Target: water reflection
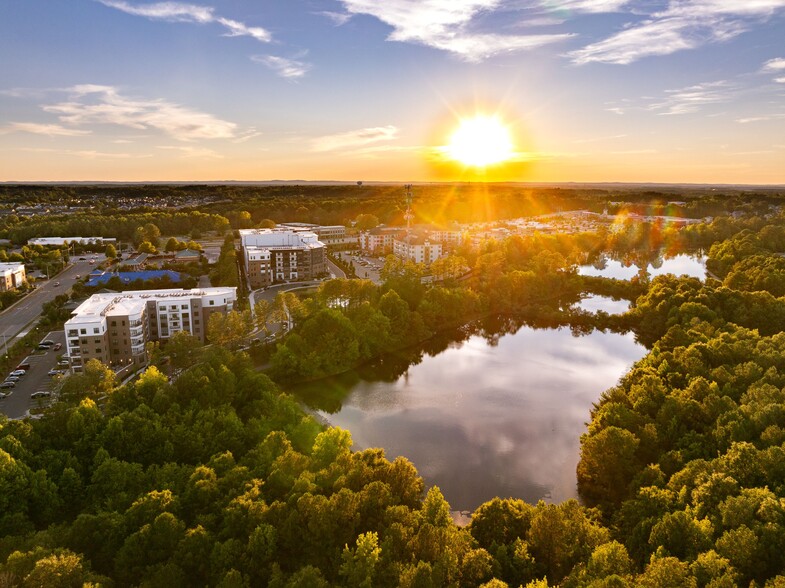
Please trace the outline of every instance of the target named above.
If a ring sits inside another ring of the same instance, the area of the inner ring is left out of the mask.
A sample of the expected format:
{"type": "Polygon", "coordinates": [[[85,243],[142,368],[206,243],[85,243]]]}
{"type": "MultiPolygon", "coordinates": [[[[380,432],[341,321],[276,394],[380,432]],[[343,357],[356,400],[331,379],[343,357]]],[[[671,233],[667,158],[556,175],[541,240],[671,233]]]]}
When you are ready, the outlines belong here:
{"type": "Polygon", "coordinates": [[[454,510],[471,510],[494,496],[512,496],[534,501],[541,499],[560,501],[576,496],[575,468],[579,457],[579,439],[593,402],[646,352],[631,336],[597,332],[577,338],[568,330],[521,328],[510,319],[498,323],[478,325],[449,337],[435,338],[422,348],[384,358],[378,364],[335,378],[306,385],[295,391],[332,424],[351,430],[356,447],[383,447],[389,459],[402,454],[413,462],[427,483],[439,485],[454,510]]]}
{"type": "Polygon", "coordinates": [[[599,311],[603,311],[609,314],[621,314],[630,309],[630,302],[624,299],[618,300],[605,296],[597,295],[589,295],[577,303],[577,307],[588,312],[595,313],[599,311]]]}
{"type": "MultiPolygon", "coordinates": [[[[670,258],[665,258],[657,256],[649,260],[644,260],[646,272],[652,277],[669,273],[678,276],[685,275],[702,279],[706,277],[705,257],[680,254],[670,258]]],[[[632,258],[620,260],[609,259],[600,255],[592,264],[580,266],[579,273],[583,275],[605,277],[625,280],[629,280],[641,273],[640,266],[644,264],[638,259],[632,258]]]]}

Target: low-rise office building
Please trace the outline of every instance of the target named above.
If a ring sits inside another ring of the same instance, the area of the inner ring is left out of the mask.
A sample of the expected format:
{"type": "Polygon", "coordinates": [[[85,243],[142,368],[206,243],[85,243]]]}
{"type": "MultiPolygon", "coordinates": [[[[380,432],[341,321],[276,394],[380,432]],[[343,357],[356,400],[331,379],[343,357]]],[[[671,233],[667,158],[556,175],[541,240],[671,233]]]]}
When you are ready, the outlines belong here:
{"type": "Polygon", "coordinates": [[[137,291],[129,291],[118,293],[95,294],[76,308],[72,317],[65,324],[67,352],[73,371],[81,371],[84,364],[91,359],[97,359],[110,366],[122,367],[131,364],[143,365],[147,361],[145,346],[148,341],[164,341],[180,331],[185,331],[204,341],[210,315],[215,312],[225,313],[232,310],[236,301],[236,287],[217,287],[187,290],[180,289],[137,291]]]}
{"type": "Polygon", "coordinates": [[[326,257],[326,246],[320,241],[315,233],[304,228],[277,228],[273,229],[243,229],[239,231],[241,239],[241,253],[248,282],[251,289],[256,289],[268,286],[276,282],[307,280],[313,279],[327,272],[326,257]]]}
{"type": "Polygon", "coordinates": [[[21,287],[27,283],[26,274],[24,264],[12,262],[13,263],[0,263],[0,291],[6,291],[15,290],[21,287]]]}

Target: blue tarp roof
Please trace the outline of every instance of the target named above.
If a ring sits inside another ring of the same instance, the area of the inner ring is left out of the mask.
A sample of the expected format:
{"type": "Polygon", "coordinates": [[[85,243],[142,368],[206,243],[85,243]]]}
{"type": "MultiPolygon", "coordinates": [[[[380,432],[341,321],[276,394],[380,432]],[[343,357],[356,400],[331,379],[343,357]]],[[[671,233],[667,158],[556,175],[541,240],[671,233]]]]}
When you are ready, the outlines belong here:
{"type": "Polygon", "coordinates": [[[94,286],[107,283],[113,277],[119,277],[123,283],[130,283],[137,280],[145,280],[160,279],[167,275],[172,282],[179,282],[181,279],[181,274],[170,270],[150,270],[146,271],[107,273],[93,277],[85,283],[88,286],[94,286]]]}

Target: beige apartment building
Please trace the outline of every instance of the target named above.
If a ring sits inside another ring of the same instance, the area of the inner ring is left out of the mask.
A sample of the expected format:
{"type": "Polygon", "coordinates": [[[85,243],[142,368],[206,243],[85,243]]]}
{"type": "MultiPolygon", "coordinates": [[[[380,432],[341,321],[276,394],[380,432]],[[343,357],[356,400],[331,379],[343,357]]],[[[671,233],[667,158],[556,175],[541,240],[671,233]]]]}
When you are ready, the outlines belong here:
{"type": "Polygon", "coordinates": [[[422,235],[411,234],[411,235],[395,238],[393,246],[393,252],[396,257],[404,260],[408,260],[426,265],[430,265],[434,261],[442,256],[443,252],[442,244],[422,235]]]}
{"type": "Polygon", "coordinates": [[[23,263],[0,263],[0,291],[6,291],[15,290],[26,284],[26,274],[24,265],[23,263]]]}
{"type": "Polygon", "coordinates": [[[180,331],[185,331],[204,341],[210,315],[215,312],[228,312],[232,310],[236,301],[236,288],[220,287],[186,290],[181,289],[136,291],[117,293],[95,294],[77,308],[65,325],[67,352],[73,371],[81,371],[83,365],[91,359],[97,359],[110,366],[122,367],[131,364],[143,365],[147,361],[145,346],[148,341],[163,341],[180,331]]]}
{"type": "Polygon", "coordinates": [[[277,282],[308,280],[318,277],[327,272],[326,255],[326,247],[318,238],[316,234],[305,229],[289,228],[277,228],[273,229],[243,229],[239,231],[241,239],[241,253],[250,289],[262,288],[277,282]]]}

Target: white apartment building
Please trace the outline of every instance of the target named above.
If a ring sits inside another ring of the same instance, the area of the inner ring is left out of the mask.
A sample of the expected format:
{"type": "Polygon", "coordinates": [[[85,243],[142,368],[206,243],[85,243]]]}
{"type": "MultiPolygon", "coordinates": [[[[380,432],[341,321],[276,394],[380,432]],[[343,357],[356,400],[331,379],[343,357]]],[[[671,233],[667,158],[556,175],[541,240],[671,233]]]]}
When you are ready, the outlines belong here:
{"type": "Polygon", "coordinates": [[[26,273],[24,264],[20,263],[12,262],[10,263],[0,263],[0,291],[16,290],[17,289],[26,283],[26,273]]]}
{"type": "Polygon", "coordinates": [[[442,244],[420,235],[410,235],[394,239],[393,247],[393,254],[397,257],[404,260],[410,260],[416,263],[421,263],[427,266],[443,255],[443,251],[442,244]]]}
{"type": "Polygon", "coordinates": [[[327,271],[326,258],[326,245],[320,241],[315,233],[303,228],[276,228],[274,229],[243,229],[239,231],[241,239],[241,252],[247,279],[251,289],[262,288],[276,282],[307,280],[313,279],[327,271]]]}
{"type": "Polygon", "coordinates": [[[83,365],[90,359],[97,359],[111,366],[122,366],[134,363],[142,365],[147,361],[145,346],[148,341],[166,340],[179,331],[185,331],[204,341],[209,317],[214,312],[228,312],[232,310],[236,301],[236,287],[217,287],[187,290],[180,289],[135,291],[117,293],[95,294],[79,306],[65,325],[67,352],[73,371],[81,371],[83,365]]]}

